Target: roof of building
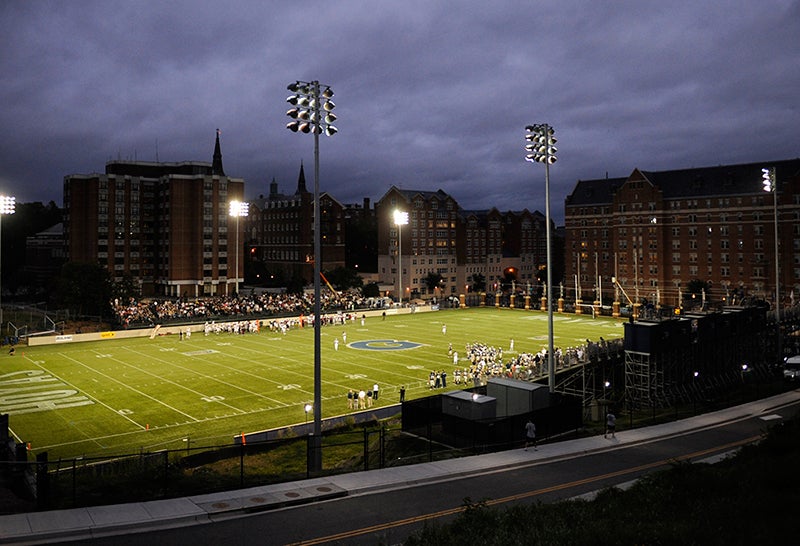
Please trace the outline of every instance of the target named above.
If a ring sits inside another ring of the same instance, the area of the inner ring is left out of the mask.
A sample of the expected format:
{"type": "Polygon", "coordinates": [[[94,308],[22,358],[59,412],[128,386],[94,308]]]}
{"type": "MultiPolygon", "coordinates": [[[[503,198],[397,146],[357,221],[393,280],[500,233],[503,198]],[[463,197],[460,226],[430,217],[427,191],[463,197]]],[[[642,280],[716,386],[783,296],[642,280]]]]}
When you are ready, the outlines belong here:
{"type": "Polygon", "coordinates": [[[401,189],[394,185],[392,185],[378,202],[382,201],[386,196],[393,191],[399,193],[408,201],[412,201],[417,195],[421,196],[424,200],[429,201],[434,198],[441,200],[452,199],[454,202],[455,200],[452,196],[440,189],[434,192],[425,190],[415,190],[401,189]]]}
{"type": "Polygon", "coordinates": [[[737,195],[751,194],[761,188],[762,173],[761,169],[765,167],[775,167],[778,181],[797,177],[800,172],[800,159],[695,168],[661,171],[649,171],[634,169],[630,177],[578,181],[573,191],[566,199],[566,206],[587,205],[594,205],[612,202],[615,191],[631,178],[639,174],[662,191],[664,198],[669,199],[722,195],[737,195]]]}

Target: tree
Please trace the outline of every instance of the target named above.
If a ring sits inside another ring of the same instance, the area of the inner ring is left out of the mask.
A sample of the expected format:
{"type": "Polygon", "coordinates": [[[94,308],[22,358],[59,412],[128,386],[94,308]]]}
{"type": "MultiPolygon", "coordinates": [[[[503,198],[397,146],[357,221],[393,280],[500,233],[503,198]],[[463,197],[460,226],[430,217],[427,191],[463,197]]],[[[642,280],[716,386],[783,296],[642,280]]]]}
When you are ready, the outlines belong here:
{"type": "Polygon", "coordinates": [[[109,317],[111,312],[110,302],[112,298],[112,286],[108,270],[98,264],[67,262],[62,268],[56,283],[56,291],[55,298],[59,304],[79,316],[89,315],[94,316],[109,317]]]}
{"type": "Polygon", "coordinates": [[[341,266],[324,273],[325,276],[332,285],[339,291],[346,290],[350,288],[361,288],[363,285],[363,280],[359,274],[353,269],[341,266]]]}
{"type": "Polygon", "coordinates": [[[435,294],[436,288],[442,288],[441,284],[443,281],[442,275],[437,272],[429,272],[425,278],[423,279],[423,283],[427,286],[430,292],[435,294]]]}
{"type": "Polygon", "coordinates": [[[305,281],[299,275],[295,274],[286,284],[286,292],[290,294],[302,294],[304,290],[305,286],[305,281]]]}
{"type": "Polygon", "coordinates": [[[709,298],[711,286],[708,282],[697,279],[693,279],[687,283],[687,291],[683,295],[684,299],[694,300],[693,306],[698,306],[701,304],[704,292],[706,298],[709,298]]]}
{"type": "Polygon", "coordinates": [[[50,201],[46,206],[40,202],[24,203],[16,203],[15,213],[4,217],[2,221],[2,264],[2,284],[4,290],[15,292],[18,287],[28,287],[28,293],[35,293],[46,287],[31,286],[32,276],[25,273],[24,269],[26,254],[26,238],[32,236],[53,226],[62,221],[61,211],[54,202],[50,201]]]}
{"type": "Polygon", "coordinates": [[[113,298],[118,299],[123,302],[128,302],[131,298],[138,299],[141,294],[140,288],[132,276],[128,273],[123,275],[121,282],[113,282],[111,286],[112,296],[113,298]]]}
{"type": "Polygon", "coordinates": [[[471,289],[476,292],[485,289],[486,285],[486,279],[484,275],[479,273],[474,273],[470,278],[472,284],[471,289]]]}
{"type": "Polygon", "coordinates": [[[363,297],[380,297],[380,290],[378,284],[374,282],[370,282],[363,287],[362,291],[363,297]]]}
{"type": "Polygon", "coordinates": [[[704,290],[708,294],[710,290],[710,284],[704,281],[697,279],[693,279],[687,283],[687,293],[690,297],[693,294],[697,296],[701,296],[704,290]]]}

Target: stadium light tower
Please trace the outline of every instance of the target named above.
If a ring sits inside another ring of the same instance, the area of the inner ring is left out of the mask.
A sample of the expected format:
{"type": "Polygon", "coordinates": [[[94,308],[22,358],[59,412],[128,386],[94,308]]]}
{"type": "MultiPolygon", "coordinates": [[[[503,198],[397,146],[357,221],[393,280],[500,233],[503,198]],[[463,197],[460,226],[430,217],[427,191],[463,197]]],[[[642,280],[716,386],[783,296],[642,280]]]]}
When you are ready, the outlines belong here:
{"type": "Polygon", "coordinates": [[[235,290],[238,298],[239,290],[239,257],[240,253],[239,240],[239,234],[240,230],[239,223],[239,218],[248,216],[249,208],[248,202],[232,201],[229,204],[229,215],[236,218],[236,240],[235,269],[235,290]]]}
{"type": "Polygon", "coordinates": [[[314,429],[309,460],[309,469],[318,472],[322,470],[321,405],[321,316],[320,310],[321,246],[321,233],[319,190],[319,135],[323,133],[327,136],[333,136],[338,130],[333,124],[337,117],[333,112],[335,105],[331,99],[334,94],[331,88],[316,81],[306,82],[299,80],[288,85],[287,89],[294,94],[286,99],[293,107],[285,113],[292,119],[286,126],[291,132],[313,133],[314,137],[314,295],[314,398],[313,406],[314,418],[314,429]]]}
{"type": "Polygon", "coordinates": [[[545,167],[546,231],[547,286],[548,342],[548,371],[549,393],[555,393],[555,361],[553,323],[552,274],[551,225],[549,166],[557,161],[555,154],[558,150],[555,146],[556,141],[553,128],[547,124],[535,124],[526,126],[526,161],[544,163],[545,167]]]}
{"type": "MultiPolygon", "coordinates": [[[[0,266],[1,264],[2,245],[1,226],[1,220],[3,215],[9,215],[15,213],[15,197],[10,196],[0,195],[0,266]]],[[[0,332],[3,325],[2,300],[1,298],[2,288],[2,283],[0,278],[0,332]]],[[[0,271],[2,271],[1,266],[0,271]]]]}
{"type": "Polygon", "coordinates": [[[409,213],[405,211],[395,210],[393,215],[394,223],[397,227],[398,231],[398,262],[399,284],[399,302],[401,308],[402,306],[403,293],[402,272],[402,226],[409,224],[409,213]]]}
{"type": "Polygon", "coordinates": [[[763,190],[773,195],[774,236],[775,270],[775,298],[777,346],[778,366],[783,362],[783,360],[780,319],[781,315],[780,287],[780,279],[779,268],[780,264],[779,257],[778,206],[776,175],[775,167],[769,168],[762,168],[762,182],[763,190]]]}

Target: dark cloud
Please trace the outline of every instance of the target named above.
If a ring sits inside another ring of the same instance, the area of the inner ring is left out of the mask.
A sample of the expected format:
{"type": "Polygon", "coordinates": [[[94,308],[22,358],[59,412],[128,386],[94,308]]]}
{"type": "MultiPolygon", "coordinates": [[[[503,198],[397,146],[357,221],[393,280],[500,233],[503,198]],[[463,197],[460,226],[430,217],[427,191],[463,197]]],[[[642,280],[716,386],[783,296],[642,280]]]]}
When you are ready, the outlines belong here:
{"type": "Polygon", "coordinates": [[[563,200],[578,179],[625,176],[635,167],[652,170],[798,157],[800,58],[800,3],[789,0],[698,2],[629,1],[609,3],[569,1],[431,2],[414,0],[400,3],[365,1],[284,3],[280,2],[145,1],[55,2],[13,0],[0,5],[1,101],[0,189],[22,200],[60,201],[64,174],[102,171],[110,158],[175,161],[212,159],[214,130],[221,128],[225,171],[245,180],[249,197],[266,192],[273,176],[286,192],[294,187],[301,160],[312,173],[313,138],[285,131],[286,85],[295,80],[319,80],[335,89],[340,133],[321,142],[321,187],[346,203],[379,198],[389,186],[449,191],[465,208],[544,209],[543,167],[524,162],[524,126],[545,121],[556,127],[560,160],[551,170],[553,215],[563,216],[563,200]]]}

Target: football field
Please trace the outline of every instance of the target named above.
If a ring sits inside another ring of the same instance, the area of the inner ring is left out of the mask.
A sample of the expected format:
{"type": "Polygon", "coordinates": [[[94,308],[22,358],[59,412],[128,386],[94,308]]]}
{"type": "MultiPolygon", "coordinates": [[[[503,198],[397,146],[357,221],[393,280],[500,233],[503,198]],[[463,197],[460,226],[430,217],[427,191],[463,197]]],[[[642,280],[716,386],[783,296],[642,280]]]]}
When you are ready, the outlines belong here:
{"type": "MultiPolygon", "coordinates": [[[[297,328],[283,334],[265,329],[253,334],[194,334],[187,340],[174,335],[18,348],[14,356],[2,355],[0,373],[0,413],[9,414],[10,428],[17,441],[29,443],[33,453],[47,451],[51,461],[61,457],[112,455],[188,447],[229,443],[234,435],[305,422],[304,404],[313,403],[313,328],[297,328]]],[[[453,359],[448,354],[449,343],[461,355],[460,368],[469,365],[464,358],[466,343],[481,343],[502,348],[509,357],[519,352],[536,352],[547,346],[547,316],[545,312],[486,308],[473,308],[367,318],[362,326],[360,319],[337,326],[322,327],[322,418],[348,413],[346,395],[349,389],[368,390],[377,382],[381,391],[375,407],[398,403],[400,386],[405,386],[407,399],[429,395],[428,378],[430,370],[446,370],[452,379],[453,359]],[[515,351],[508,351],[513,338],[515,351]]],[[[587,340],[622,338],[621,319],[557,314],[553,317],[555,346],[564,348],[582,345],[587,340]]]]}

